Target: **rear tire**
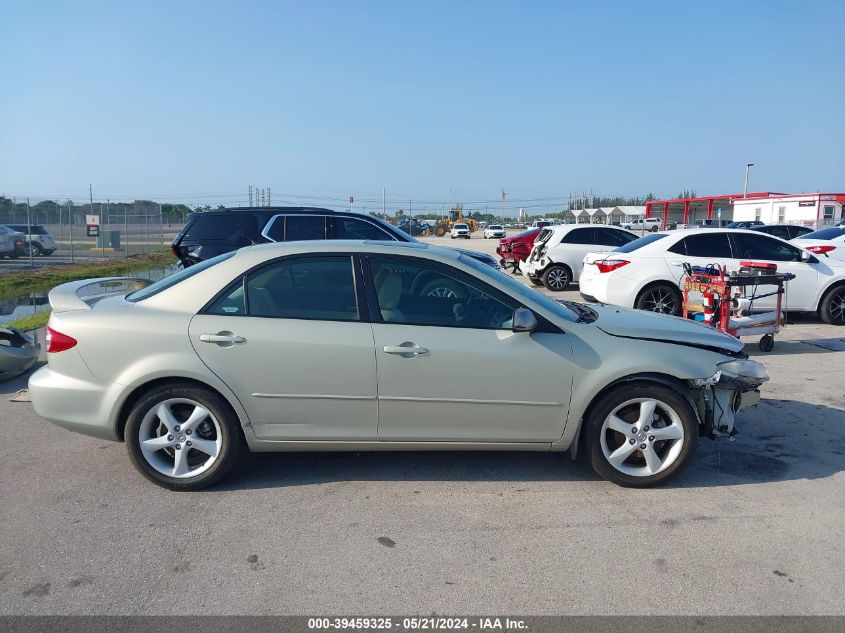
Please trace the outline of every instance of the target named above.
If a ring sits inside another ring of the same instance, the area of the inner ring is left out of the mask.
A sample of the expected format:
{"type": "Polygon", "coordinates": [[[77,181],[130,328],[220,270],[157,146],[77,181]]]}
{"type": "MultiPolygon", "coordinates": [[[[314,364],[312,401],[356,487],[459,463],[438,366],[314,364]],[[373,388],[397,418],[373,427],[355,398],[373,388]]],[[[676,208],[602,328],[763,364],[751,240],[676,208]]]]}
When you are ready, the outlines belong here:
{"type": "Polygon", "coordinates": [[[695,451],[698,435],[698,419],[687,399],[670,387],[648,382],[634,382],[613,388],[594,404],[584,424],[585,442],[590,462],[596,473],[607,480],[625,487],[645,488],[661,484],[681,470],[695,451]]]}
{"type": "Polygon", "coordinates": [[[548,290],[556,292],[564,291],[568,287],[572,280],[572,275],[571,271],[567,266],[560,264],[556,264],[550,266],[545,269],[541,277],[542,283],[548,290]]]}
{"type": "Polygon", "coordinates": [[[682,298],[678,288],[668,283],[663,283],[650,286],[643,290],[637,298],[634,308],[642,310],[677,316],[681,314],[681,308],[682,298]]]}
{"type": "Polygon", "coordinates": [[[213,391],[192,385],[178,384],[155,387],[140,399],[132,408],[129,414],[124,434],[130,458],[137,470],[154,484],[176,491],[192,491],[208,487],[221,480],[236,464],[243,449],[241,430],[236,416],[224,399],[213,391]]]}
{"type": "Polygon", "coordinates": [[[531,276],[528,276],[529,279],[534,286],[542,286],[544,285],[543,281],[539,278],[531,276]]]}
{"type": "Polygon", "coordinates": [[[845,325],[845,285],[832,289],[826,294],[821,303],[818,311],[820,319],[826,324],[835,325],[845,325]]]}

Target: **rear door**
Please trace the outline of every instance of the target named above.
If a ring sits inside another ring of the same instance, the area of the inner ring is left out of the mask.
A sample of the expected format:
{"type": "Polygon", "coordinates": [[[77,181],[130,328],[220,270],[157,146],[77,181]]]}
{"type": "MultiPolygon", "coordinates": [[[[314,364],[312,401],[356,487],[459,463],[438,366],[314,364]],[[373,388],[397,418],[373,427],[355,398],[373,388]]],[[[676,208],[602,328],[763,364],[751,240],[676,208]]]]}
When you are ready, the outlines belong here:
{"type": "Polygon", "coordinates": [[[232,389],[244,406],[259,438],[274,440],[374,440],[377,436],[376,378],[372,328],[362,315],[360,277],[356,272],[355,259],[348,254],[292,256],[273,261],[236,280],[203,311],[192,319],[189,330],[192,343],[203,362],[232,389]]]}
{"type": "Polygon", "coordinates": [[[666,263],[675,282],[680,285],[680,281],[684,274],[683,265],[687,261],[691,266],[705,268],[709,265],[717,264],[732,269],[739,267],[735,264],[728,234],[717,230],[687,235],[666,250],[666,263]]]}

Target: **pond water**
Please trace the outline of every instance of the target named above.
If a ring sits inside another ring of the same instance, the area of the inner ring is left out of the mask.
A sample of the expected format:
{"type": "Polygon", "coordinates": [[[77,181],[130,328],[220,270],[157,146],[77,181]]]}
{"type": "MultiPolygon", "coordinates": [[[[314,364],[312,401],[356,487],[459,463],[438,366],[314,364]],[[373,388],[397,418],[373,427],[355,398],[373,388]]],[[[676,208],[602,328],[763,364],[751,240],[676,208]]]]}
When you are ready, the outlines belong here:
{"type": "MultiPolygon", "coordinates": [[[[34,292],[18,296],[6,296],[0,297],[0,324],[8,323],[19,318],[32,315],[49,309],[49,303],[47,299],[48,290],[34,292]]],[[[157,281],[177,271],[177,267],[175,265],[164,267],[156,268],[145,271],[137,271],[126,276],[142,279],[157,281]]]]}

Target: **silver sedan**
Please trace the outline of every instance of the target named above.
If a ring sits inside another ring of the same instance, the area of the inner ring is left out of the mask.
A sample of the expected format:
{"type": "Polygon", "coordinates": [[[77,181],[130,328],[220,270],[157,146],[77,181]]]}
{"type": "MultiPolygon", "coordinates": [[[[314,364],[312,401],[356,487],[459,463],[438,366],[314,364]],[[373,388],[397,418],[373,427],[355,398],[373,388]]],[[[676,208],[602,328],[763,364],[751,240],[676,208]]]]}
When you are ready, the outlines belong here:
{"type": "Polygon", "coordinates": [[[608,306],[555,301],[454,250],[417,244],[332,241],[260,245],[210,259],[129,294],[126,279],[78,281],[55,288],[49,296],[53,311],[48,327],[48,363],[29,379],[34,409],[51,422],[77,432],[126,443],[131,461],[149,480],[175,490],[195,490],[221,480],[247,451],[481,450],[581,451],[600,475],[623,486],[651,486],[669,479],[691,458],[699,436],[731,435],[736,412],[760,399],[757,387],[769,378],[761,365],[744,357],[740,341],[688,320],[608,306]]]}

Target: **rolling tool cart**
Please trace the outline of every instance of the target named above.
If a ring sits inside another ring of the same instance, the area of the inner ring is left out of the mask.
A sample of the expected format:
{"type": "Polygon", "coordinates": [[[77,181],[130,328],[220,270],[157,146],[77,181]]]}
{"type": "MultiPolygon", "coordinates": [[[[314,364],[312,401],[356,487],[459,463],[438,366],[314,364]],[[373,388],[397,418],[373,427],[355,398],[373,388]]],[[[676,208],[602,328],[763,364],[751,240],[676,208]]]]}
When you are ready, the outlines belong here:
{"type": "Polygon", "coordinates": [[[776,264],[763,262],[741,261],[739,271],[727,272],[724,266],[712,265],[702,268],[684,264],[683,293],[683,315],[687,318],[694,317],[717,329],[736,337],[762,335],[759,344],[760,351],[769,352],[774,348],[774,335],[779,332],[784,320],[783,306],[785,294],[785,282],[795,278],[793,273],[778,273],[776,264]],[[777,296],[776,310],[751,315],[755,302],[770,296],[777,296]],[[701,301],[690,301],[690,293],[701,293],[701,301]],[[766,287],[766,292],[760,289],[766,287]]]}

